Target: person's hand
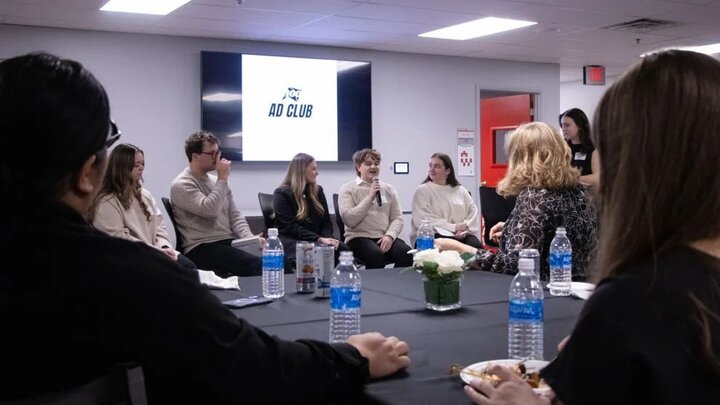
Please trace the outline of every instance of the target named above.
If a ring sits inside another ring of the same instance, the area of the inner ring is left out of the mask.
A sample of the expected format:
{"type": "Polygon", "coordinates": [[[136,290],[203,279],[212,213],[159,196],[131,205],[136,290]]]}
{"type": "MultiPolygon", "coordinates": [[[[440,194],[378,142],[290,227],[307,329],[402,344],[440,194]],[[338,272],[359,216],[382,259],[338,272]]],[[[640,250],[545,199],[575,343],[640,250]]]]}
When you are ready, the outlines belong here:
{"type": "Polygon", "coordinates": [[[569,335],[567,336],[559,342],[557,346],[558,352],[562,351],[565,347],[567,343],[571,336],[569,335]]]}
{"type": "Polygon", "coordinates": [[[216,165],[216,170],[219,180],[228,180],[230,172],[230,167],[232,162],[226,159],[220,157],[220,154],[218,154],[216,165]]]}
{"type": "Polygon", "coordinates": [[[435,241],[435,248],[441,251],[450,250],[454,250],[460,253],[470,253],[475,254],[477,251],[477,249],[471,246],[465,244],[457,240],[450,238],[436,238],[435,241]]]}
{"type": "Polygon", "coordinates": [[[382,334],[375,332],[350,336],[346,342],[356,347],[362,356],[368,359],[370,376],[372,378],[377,378],[389,375],[409,366],[410,362],[409,354],[410,349],[407,343],[393,336],[385,338],[382,334]]]}
{"type": "Polygon", "coordinates": [[[497,405],[506,404],[511,405],[515,404],[520,405],[551,405],[551,399],[546,396],[536,394],[529,385],[513,372],[509,367],[501,365],[495,365],[488,372],[501,378],[502,382],[495,386],[490,382],[479,378],[471,380],[469,385],[465,385],[465,393],[475,404],[484,405],[497,405]]]}
{"type": "Polygon", "coordinates": [[[382,252],[385,253],[392,247],[393,242],[393,238],[387,235],[384,235],[377,243],[379,246],[382,252]]]}
{"type": "Polygon", "coordinates": [[[177,259],[178,252],[174,249],[168,246],[164,246],[160,248],[160,251],[167,255],[167,256],[173,260],[177,259]]]}
{"type": "Polygon", "coordinates": [[[321,237],[317,239],[317,242],[322,244],[331,245],[333,246],[335,250],[337,250],[339,245],[339,241],[337,240],[338,239],[321,237]]]}
{"type": "Polygon", "coordinates": [[[379,181],[372,181],[370,184],[370,188],[367,196],[365,197],[369,200],[375,201],[376,197],[376,194],[380,192],[381,189],[379,181]]]}
{"type": "Polygon", "coordinates": [[[499,222],[492,226],[490,230],[489,235],[490,240],[499,245],[504,229],[505,222],[499,222]]]}
{"type": "Polygon", "coordinates": [[[261,251],[264,247],[266,240],[262,235],[263,234],[260,234],[256,236],[258,236],[259,246],[259,247],[261,251]]]}
{"type": "Polygon", "coordinates": [[[469,227],[467,224],[463,223],[459,223],[455,225],[455,233],[456,235],[459,233],[465,232],[469,232],[469,227]]]}

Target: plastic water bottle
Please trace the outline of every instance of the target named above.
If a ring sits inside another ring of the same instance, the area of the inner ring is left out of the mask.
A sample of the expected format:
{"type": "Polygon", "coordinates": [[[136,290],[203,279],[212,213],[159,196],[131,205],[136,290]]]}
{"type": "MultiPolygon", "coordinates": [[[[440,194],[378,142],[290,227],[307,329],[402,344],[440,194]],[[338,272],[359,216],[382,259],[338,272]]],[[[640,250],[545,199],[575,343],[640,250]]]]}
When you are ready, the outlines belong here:
{"type": "Polygon", "coordinates": [[[262,257],[262,288],[264,297],[273,299],[283,297],[285,292],[284,279],[284,248],[278,236],[278,228],[270,228],[268,231],[268,237],[265,242],[262,257]]]}
{"type": "Polygon", "coordinates": [[[329,339],[330,343],[344,342],[350,335],[360,334],[361,302],[361,280],[353,259],[353,253],[350,251],[340,251],[339,265],[335,268],[331,279],[330,296],[330,322],[329,339]]]}
{"type": "Polygon", "coordinates": [[[509,359],[522,359],[543,360],[543,303],[544,298],[542,287],[534,268],[534,261],[529,258],[520,258],[518,265],[518,272],[512,281],[509,293],[508,351],[509,359]]]}
{"type": "Polygon", "coordinates": [[[572,276],[572,248],[564,227],[558,227],[555,236],[550,244],[549,255],[550,279],[548,286],[551,295],[556,296],[566,296],[570,295],[572,276]]]}
{"type": "Polygon", "coordinates": [[[420,227],[418,229],[416,243],[416,247],[418,251],[434,248],[434,231],[430,223],[430,219],[422,219],[420,227]]]}

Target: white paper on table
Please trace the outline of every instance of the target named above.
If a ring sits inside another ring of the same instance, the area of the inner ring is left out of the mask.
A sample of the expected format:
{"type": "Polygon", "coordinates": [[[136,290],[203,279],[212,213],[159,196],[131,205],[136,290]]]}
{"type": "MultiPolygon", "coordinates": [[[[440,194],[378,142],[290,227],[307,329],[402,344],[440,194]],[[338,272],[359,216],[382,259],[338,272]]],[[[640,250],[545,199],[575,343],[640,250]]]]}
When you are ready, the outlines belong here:
{"type": "Polygon", "coordinates": [[[211,271],[201,270],[199,269],[197,270],[200,283],[212,288],[225,289],[233,289],[240,290],[240,288],[237,276],[233,276],[226,278],[221,278],[211,271]]]}

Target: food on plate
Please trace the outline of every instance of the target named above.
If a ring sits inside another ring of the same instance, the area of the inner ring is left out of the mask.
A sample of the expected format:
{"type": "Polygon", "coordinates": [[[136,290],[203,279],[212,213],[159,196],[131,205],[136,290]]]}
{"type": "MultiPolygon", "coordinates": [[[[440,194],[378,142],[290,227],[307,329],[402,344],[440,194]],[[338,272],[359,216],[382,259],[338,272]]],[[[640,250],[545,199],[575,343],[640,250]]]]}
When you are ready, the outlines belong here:
{"type": "MultiPolygon", "coordinates": [[[[509,367],[511,371],[522,379],[534,389],[541,388],[547,388],[548,386],[546,382],[541,378],[539,370],[532,371],[528,371],[523,361],[517,364],[503,364],[509,367]]],[[[499,384],[503,379],[489,371],[494,364],[489,361],[484,368],[479,370],[467,369],[463,372],[483,379],[495,385],[499,384]]]]}

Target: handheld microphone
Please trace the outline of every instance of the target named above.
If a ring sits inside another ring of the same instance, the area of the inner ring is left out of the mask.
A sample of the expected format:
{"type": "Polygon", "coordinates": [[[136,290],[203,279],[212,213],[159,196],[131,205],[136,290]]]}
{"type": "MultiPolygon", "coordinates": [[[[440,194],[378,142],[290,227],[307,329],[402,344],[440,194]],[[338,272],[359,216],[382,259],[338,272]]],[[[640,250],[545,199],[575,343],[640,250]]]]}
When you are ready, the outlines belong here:
{"type": "MultiPolygon", "coordinates": [[[[376,200],[379,207],[383,206],[382,205],[382,201],[381,192],[379,189],[376,194],[376,200]]],[[[379,183],[379,179],[378,177],[374,177],[373,180],[374,184],[375,182],[379,183]]]]}

